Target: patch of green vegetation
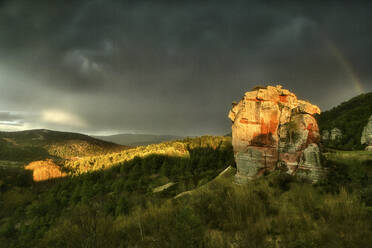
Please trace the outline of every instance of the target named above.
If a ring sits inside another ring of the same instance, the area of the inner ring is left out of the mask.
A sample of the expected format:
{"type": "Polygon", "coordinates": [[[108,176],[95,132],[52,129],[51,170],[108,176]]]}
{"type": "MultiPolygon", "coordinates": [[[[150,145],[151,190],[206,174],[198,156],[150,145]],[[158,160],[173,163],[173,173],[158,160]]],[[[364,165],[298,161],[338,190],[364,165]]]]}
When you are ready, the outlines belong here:
{"type": "Polygon", "coordinates": [[[195,194],[190,198],[177,200],[160,205],[150,205],[145,208],[138,208],[127,216],[121,216],[115,221],[116,228],[127,237],[125,244],[129,246],[150,247],[229,247],[233,244],[237,247],[362,247],[371,243],[371,228],[369,213],[356,196],[343,190],[336,194],[327,194],[309,184],[305,184],[287,176],[286,174],[275,173],[270,176],[253,181],[244,186],[235,185],[228,181],[223,183],[217,183],[202,192],[195,194]]]}
{"type": "Polygon", "coordinates": [[[339,128],[342,132],[343,136],[341,140],[332,141],[324,142],[327,146],[339,149],[348,150],[361,150],[365,147],[361,145],[361,136],[363,129],[368,122],[368,118],[372,115],[372,93],[368,93],[366,94],[362,94],[349,100],[349,101],[340,104],[340,105],[322,113],[317,118],[319,126],[321,131],[326,130],[331,130],[334,128],[339,128]]]}
{"type": "Polygon", "coordinates": [[[50,158],[51,157],[45,148],[41,147],[29,146],[16,146],[0,139],[0,157],[2,160],[15,161],[25,162],[29,162],[46,158],[50,158]]]}
{"type": "Polygon", "coordinates": [[[324,153],[325,161],[326,165],[330,171],[326,180],[323,185],[324,188],[329,191],[336,190],[342,187],[351,192],[357,192],[368,207],[372,207],[372,152],[364,151],[341,151],[328,149],[328,152],[324,153]]]}

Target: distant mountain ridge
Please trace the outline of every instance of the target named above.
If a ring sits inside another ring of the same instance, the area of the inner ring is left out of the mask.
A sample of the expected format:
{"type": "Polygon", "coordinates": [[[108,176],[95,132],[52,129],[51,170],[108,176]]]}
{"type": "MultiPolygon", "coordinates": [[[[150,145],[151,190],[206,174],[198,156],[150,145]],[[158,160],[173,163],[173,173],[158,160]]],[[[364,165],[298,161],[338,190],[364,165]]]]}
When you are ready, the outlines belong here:
{"type": "Polygon", "coordinates": [[[104,140],[109,142],[113,142],[121,145],[132,146],[140,146],[154,144],[160,143],[165,141],[169,141],[182,139],[186,137],[179,136],[167,135],[163,135],[141,134],[116,134],[118,135],[102,136],[91,136],[99,139],[104,140]]]}
{"type": "Polygon", "coordinates": [[[338,140],[334,141],[325,142],[325,145],[330,147],[347,150],[360,150],[364,148],[361,144],[361,137],[362,131],[365,126],[368,122],[368,118],[372,115],[372,92],[368,93],[362,94],[342,103],[328,111],[325,111],[317,117],[319,126],[321,132],[325,130],[329,131],[335,128],[341,129],[342,134],[342,138],[338,140]]]}
{"type": "Polygon", "coordinates": [[[87,135],[76,133],[55,131],[43,129],[35,129],[37,130],[32,130],[13,132],[0,132],[0,160],[21,161],[29,162],[40,159],[53,158],[59,158],[63,159],[75,157],[98,155],[122,150],[127,147],[113,143],[101,140],[87,135]]]}

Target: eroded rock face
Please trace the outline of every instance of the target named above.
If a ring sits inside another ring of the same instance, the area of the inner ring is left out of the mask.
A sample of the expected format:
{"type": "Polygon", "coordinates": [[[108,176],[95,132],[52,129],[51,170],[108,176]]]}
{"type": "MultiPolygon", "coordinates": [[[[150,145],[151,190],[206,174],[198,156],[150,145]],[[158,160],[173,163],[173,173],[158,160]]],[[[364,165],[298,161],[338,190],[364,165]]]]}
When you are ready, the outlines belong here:
{"type": "Polygon", "coordinates": [[[367,124],[364,128],[362,134],[361,139],[361,143],[367,145],[366,150],[368,151],[372,151],[372,115],[371,115],[367,124]]]}
{"type": "Polygon", "coordinates": [[[61,171],[60,167],[57,165],[51,160],[47,160],[45,161],[36,161],[32,162],[25,167],[26,170],[32,170],[33,172],[33,180],[36,181],[43,181],[55,178],[65,177],[67,174],[61,171]]]}
{"type": "Polygon", "coordinates": [[[333,141],[340,140],[342,137],[342,131],[338,128],[333,128],[330,133],[330,140],[333,141]]]}
{"type": "Polygon", "coordinates": [[[249,92],[246,92],[242,100],[238,103],[234,104],[230,111],[229,116],[233,123],[232,128],[232,139],[235,157],[238,169],[236,177],[237,182],[242,182],[260,175],[267,171],[273,170],[279,166],[284,166],[288,169],[288,173],[294,174],[301,170],[302,174],[311,174],[310,178],[316,180],[318,173],[314,170],[321,170],[318,145],[320,138],[318,126],[316,121],[313,115],[321,112],[318,107],[302,100],[298,100],[296,95],[278,85],[275,87],[271,86],[256,88],[249,92]]]}

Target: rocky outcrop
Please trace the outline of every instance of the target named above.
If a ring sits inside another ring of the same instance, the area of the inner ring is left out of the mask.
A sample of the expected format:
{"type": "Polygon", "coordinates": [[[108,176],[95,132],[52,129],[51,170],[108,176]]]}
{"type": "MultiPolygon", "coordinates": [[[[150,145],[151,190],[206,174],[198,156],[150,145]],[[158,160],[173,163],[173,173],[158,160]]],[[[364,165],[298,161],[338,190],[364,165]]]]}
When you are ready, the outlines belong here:
{"type": "Polygon", "coordinates": [[[366,148],[367,151],[372,151],[372,115],[371,115],[366,126],[364,127],[361,138],[361,142],[363,145],[367,145],[366,148]]]}
{"type": "Polygon", "coordinates": [[[332,141],[336,141],[341,140],[343,136],[342,131],[338,128],[334,128],[330,130],[332,131],[327,130],[323,130],[322,133],[321,137],[322,141],[326,143],[332,141]]]}
{"type": "Polygon", "coordinates": [[[156,187],[153,189],[153,193],[160,193],[168,190],[177,184],[173,182],[171,182],[167,183],[167,184],[156,187]]]}
{"type": "Polygon", "coordinates": [[[333,128],[330,133],[330,140],[333,141],[340,140],[342,137],[342,132],[341,130],[337,128],[333,128]]]}
{"type": "Polygon", "coordinates": [[[285,167],[290,174],[295,174],[308,175],[308,177],[315,181],[320,177],[323,170],[320,162],[318,145],[320,138],[317,122],[313,115],[321,112],[318,107],[302,100],[298,100],[296,95],[278,85],[275,87],[271,86],[254,88],[251,92],[246,92],[242,100],[238,103],[233,103],[233,106],[229,113],[229,118],[233,121],[232,130],[232,140],[237,167],[236,181],[241,183],[245,181],[261,175],[278,167],[285,167]]]}
{"type": "Polygon", "coordinates": [[[33,174],[33,180],[36,181],[43,181],[55,178],[65,177],[67,174],[61,171],[61,168],[57,165],[51,160],[47,160],[45,161],[38,161],[32,162],[25,167],[26,170],[32,170],[33,174]]]}

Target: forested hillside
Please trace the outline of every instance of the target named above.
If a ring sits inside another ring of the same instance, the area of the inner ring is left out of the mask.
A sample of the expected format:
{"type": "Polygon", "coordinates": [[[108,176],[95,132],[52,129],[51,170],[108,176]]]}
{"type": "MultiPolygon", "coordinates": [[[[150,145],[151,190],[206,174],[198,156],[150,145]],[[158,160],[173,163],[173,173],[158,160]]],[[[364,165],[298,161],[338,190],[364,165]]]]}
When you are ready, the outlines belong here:
{"type": "MultiPolygon", "coordinates": [[[[125,216],[139,208],[162,202],[182,192],[193,189],[208,182],[216,176],[228,165],[234,165],[234,161],[230,139],[222,137],[203,137],[194,139],[188,139],[181,142],[171,142],[138,150],[134,149],[136,155],[127,158],[120,163],[114,162],[100,169],[92,165],[90,170],[79,171],[73,176],[37,183],[33,182],[29,173],[11,170],[0,170],[0,187],[1,191],[0,202],[0,244],[8,244],[10,248],[15,246],[48,247],[66,247],[65,241],[61,240],[54,243],[49,243],[51,236],[52,228],[64,227],[63,223],[71,213],[80,214],[84,218],[96,211],[99,216],[104,215],[110,221],[121,216],[125,216]],[[171,183],[173,186],[153,194],[154,188],[171,183]]],[[[120,156],[121,152],[114,155],[101,156],[100,159],[110,158],[120,156]]],[[[99,231],[108,228],[105,224],[99,222],[99,231]]],[[[90,160],[83,160],[88,164],[90,160]]]]}
{"type": "Polygon", "coordinates": [[[0,169],[0,244],[4,247],[189,247],[229,247],[232,243],[239,247],[367,247],[371,243],[372,232],[370,207],[372,207],[370,171],[372,158],[370,153],[362,151],[357,153],[325,153],[329,176],[314,186],[280,171],[276,171],[242,186],[233,184],[233,177],[214,178],[229,165],[235,166],[230,137],[215,137],[207,136],[186,140],[136,148],[126,151],[76,160],[80,163],[65,164],[76,169],[67,177],[36,183],[32,181],[30,173],[0,169]],[[182,192],[191,192],[177,197],[182,192]]]}
{"type": "Polygon", "coordinates": [[[349,100],[349,101],[341,103],[339,106],[335,107],[328,111],[322,112],[318,117],[318,122],[321,132],[324,130],[330,130],[334,128],[339,128],[342,132],[343,137],[339,140],[325,142],[325,145],[335,148],[346,150],[360,150],[364,148],[361,144],[361,136],[364,126],[368,123],[368,119],[372,114],[372,93],[368,93],[366,94],[362,94],[349,100]]]}
{"type": "MultiPolygon", "coordinates": [[[[146,157],[150,155],[166,155],[170,157],[173,157],[189,159],[192,155],[192,154],[200,149],[204,150],[209,149],[225,150],[226,148],[230,152],[232,151],[231,142],[231,138],[227,137],[211,136],[205,136],[197,138],[188,138],[183,140],[166,142],[145,146],[141,146],[121,151],[121,152],[95,156],[85,157],[75,160],[67,160],[64,164],[65,168],[70,170],[74,173],[80,174],[84,172],[102,169],[106,169],[123,162],[131,160],[137,157],[146,157]]],[[[200,155],[201,160],[213,159],[200,155]]],[[[217,156],[216,161],[219,161],[217,156]]],[[[208,156],[208,153],[204,155],[208,156]]]]}
{"type": "Polygon", "coordinates": [[[109,152],[119,151],[127,147],[96,139],[86,135],[76,133],[62,132],[47,130],[27,130],[29,131],[11,132],[0,132],[0,160],[18,161],[29,162],[42,159],[51,158],[64,159],[73,157],[88,156],[108,153],[109,152]]]}

